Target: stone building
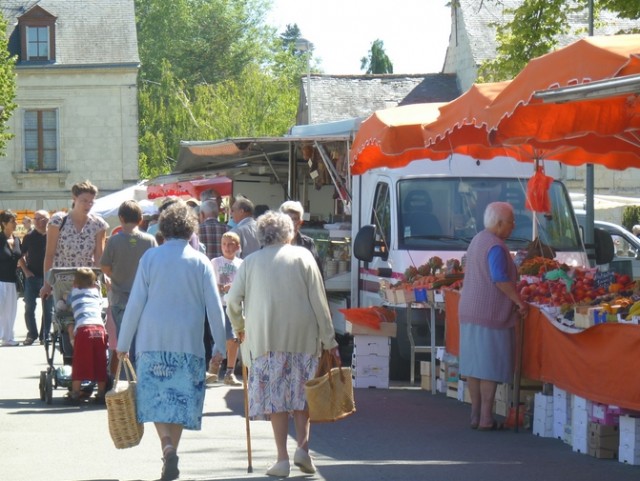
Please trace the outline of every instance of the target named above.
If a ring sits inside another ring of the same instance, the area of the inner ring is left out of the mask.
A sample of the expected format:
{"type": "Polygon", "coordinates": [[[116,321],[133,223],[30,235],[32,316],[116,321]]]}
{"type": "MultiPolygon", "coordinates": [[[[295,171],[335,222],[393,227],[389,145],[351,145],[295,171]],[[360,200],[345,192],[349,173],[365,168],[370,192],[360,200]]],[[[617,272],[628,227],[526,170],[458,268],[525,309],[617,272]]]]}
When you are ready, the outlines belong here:
{"type": "Polygon", "coordinates": [[[0,209],[31,210],[44,208],[50,211],[70,207],[70,187],[77,182],[88,178],[105,193],[136,183],[138,179],[138,121],[136,84],[139,64],[134,8],[134,0],[44,0],[38,1],[2,0],[0,12],[8,21],[9,50],[17,59],[17,107],[8,124],[14,136],[0,160],[0,209]]]}

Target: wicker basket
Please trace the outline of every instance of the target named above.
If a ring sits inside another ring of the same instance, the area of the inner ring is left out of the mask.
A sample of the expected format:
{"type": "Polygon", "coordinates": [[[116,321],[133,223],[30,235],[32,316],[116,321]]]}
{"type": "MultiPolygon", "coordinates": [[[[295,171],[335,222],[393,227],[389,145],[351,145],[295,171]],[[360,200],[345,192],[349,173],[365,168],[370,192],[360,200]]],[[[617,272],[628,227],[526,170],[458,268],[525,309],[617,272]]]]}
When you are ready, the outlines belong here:
{"type": "Polygon", "coordinates": [[[310,422],[315,423],[336,421],[355,413],[355,408],[351,368],[334,367],[335,363],[329,351],[324,351],[319,365],[317,377],[306,382],[305,386],[310,422]]]}
{"type": "Polygon", "coordinates": [[[129,358],[123,358],[119,363],[113,388],[105,394],[105,398],[108,415],[109,432],[116,448],[121,449],[129,448],[139,444],[144,432],[144,424],[138,423],[136,413],[136,388],[137,380],[135,372],[129,358]],[[120,381],[120,373],[123,366],[127,381],[120,381]]]}

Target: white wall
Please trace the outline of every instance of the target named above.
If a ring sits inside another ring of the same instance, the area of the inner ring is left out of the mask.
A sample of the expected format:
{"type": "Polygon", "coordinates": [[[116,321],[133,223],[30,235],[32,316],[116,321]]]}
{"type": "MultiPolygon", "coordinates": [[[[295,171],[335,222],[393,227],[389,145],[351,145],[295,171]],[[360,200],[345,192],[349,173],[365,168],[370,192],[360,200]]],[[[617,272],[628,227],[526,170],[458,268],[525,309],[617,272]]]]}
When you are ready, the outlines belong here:
{"type": "Polygon", "coordinates": [[[0,159],[0,208],[27,209],[45,208],[51,210],[69,206],[70,188],[76,182],[88,179],[103,191],[116,191],[138,180],[138,121],[136,83],[137,68],[120,69],[18,69],[16,102],[18,106],[9,122],[9,127],[16,137],[7,146],[6,155],[0,159]],[[24,173],[22,136],[23,111],[28,108],[57,108],[59,113],[59,172],[24,173]]]}

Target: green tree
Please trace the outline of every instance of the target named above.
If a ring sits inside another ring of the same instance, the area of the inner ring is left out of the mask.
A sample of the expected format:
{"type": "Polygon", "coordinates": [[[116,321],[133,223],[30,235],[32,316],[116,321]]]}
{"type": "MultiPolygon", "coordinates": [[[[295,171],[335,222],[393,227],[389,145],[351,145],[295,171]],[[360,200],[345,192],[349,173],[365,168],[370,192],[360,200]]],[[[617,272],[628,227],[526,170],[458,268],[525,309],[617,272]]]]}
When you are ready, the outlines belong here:
{"type": "Polygon", "coordinates": [[[198,140],[248,136],[279,136],[284,134],[293,123],[297,110],[298,92],[286,79],[252,64],[247,66],[237,80],[232,79],[212,85],[201,84],[190,90],[186,88],[186,82],[174,76],[169,65],[166,61],[163,66],[161,83],[145,82],[139,90],[140,126],[139,146],[140,152],[140,172],[142,177],[148,178],[169,172],[178,156],[180,140],[198,140]]]}
{"type": "Polygon", "coordinates": [[[367,57],[363,57],[361,60],[361,70],[365,70],[367,74],[384,74],[393,73],[393,65],[386,53],[384,49],[384,45],[382,40],[376,39],[372,44],[367,57]]]}
{"type": "MultiPolygon", "coordinates": [[[[504,8],[504,15],[513,17],[511,21],[504,23],[495,23],[497,44],[496,58],[481,63],[478,70],[478,82],[500,81],[513,78],[522,70],[529,60],[549,52],[558,46],[558,35],[571,33],[582,34],[581,30],[571,32],[570,21],[573,15],[585,12],[588,8],[588,0],[575,0],[569,2],[565,0],[523,0],[518,7],[512,9],[504,8]]],[[[640,18],[640,2],[636,0],[594,0],[594,15],[597,20],[599,9],[606,9],[618,13],[621,17],[635,19],[640,18]]],[[[502,0],[484,0],[499,4],[502,0]]]]}
{"type": "Polygon", "coordinates": [[[142,78],[154,81],[160,80],[162,60],[167,60],[177,77],[186,80],[189,84],[210,83],[239,76],[247,63],[267,61],[269,57],[269,48],[275,30],[263,24],[269,0],[136,0],[136,17],[140,57],[142,61],[142,78]]]}
{"type": "Polygon", "coordinates": [[[243,136],[283,135],[295,122],[300,78],[306,71],[306,57],[285,41],[300,37],[298,26],[288,28],[280,38],[274,29],[263,23],[265,0],[177,0],[169,2],[162,0],[136,0],[138,29],[142,69],[139,90],[139,168],[141,177],[151,177],[170,172],[177,158],[180,140],[204,140],[243,136]]]}
{"type": "Polygon", "coordinates": [[[623,18],[636,19],[640,19],[640,3],[636,0],[600,0],[599,4],[602,8],[613,12],[617,12],[619,16],[623,18]]]}
{"type": "Polygon", "coordinates": [[[15,58],[10,56],[8,50],[8,42],[6,34],[7,22],[1,14],[0,16],[0,106],[2,109],[0,112],[0,155],[3,155],[7,142],[14,136],[8,130],[8,121],[16,107],[14,100],[16,92],[15,58]]]}
{"type": "Polygon", "coordinates": [[[640,206],[635,205],[633,206],[626,206],[623,210],[622,220],[622,224],[627,230],[632,231],[633,226],[640,224],[640,206]]]}

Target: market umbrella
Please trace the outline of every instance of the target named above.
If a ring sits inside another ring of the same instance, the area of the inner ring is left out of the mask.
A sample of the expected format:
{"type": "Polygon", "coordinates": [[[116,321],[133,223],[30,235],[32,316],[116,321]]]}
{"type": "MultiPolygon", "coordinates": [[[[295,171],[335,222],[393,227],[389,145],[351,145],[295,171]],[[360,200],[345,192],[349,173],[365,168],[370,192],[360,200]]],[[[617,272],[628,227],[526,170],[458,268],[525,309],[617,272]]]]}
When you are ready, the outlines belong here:
{"type": "Polygon", "coordinates": [[[423,134],[425,147],[432,151],[454,153],[459,146],[470,145],[488,145],[487,132],[489,128],[485,113],[487,108],[504,89],[509,85],[510,81],[491,83],[473,84],[470,89],[457,98],[439,108],[441,114],[433,121],[423,125],[423,134]]]}
{"type": "Polygon", "coordinates": [[[350,153],[351,172],[356,175],[361,174],[372,168],[383,167],[398,167],[406,165],[414,160],[428,156],[434,160],[440,160],[449,157],[449,152],[429,152],[425,149],[422,126],[435,120],[440,114],[439,108],[444,103],[423,103],[385,109],[377,111],[361,123],[360,127],[354,139],[350,153]]]}

